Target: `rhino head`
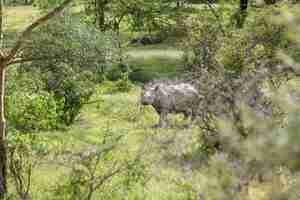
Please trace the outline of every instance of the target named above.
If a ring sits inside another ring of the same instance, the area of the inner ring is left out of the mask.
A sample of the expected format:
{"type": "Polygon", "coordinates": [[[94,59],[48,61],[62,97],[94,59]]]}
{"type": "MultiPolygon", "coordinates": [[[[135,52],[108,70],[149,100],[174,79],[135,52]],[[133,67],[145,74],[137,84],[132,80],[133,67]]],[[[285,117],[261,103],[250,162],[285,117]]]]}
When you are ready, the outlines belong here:
{"type": "Polygon", "coordinates": [[[141,96],[141,101],[142,105],[152,105],[154,103],[156,96],[156,91],[158,90],[159,86],[158,84],[150,83],[144,85],[143,90],[141,96]]]}

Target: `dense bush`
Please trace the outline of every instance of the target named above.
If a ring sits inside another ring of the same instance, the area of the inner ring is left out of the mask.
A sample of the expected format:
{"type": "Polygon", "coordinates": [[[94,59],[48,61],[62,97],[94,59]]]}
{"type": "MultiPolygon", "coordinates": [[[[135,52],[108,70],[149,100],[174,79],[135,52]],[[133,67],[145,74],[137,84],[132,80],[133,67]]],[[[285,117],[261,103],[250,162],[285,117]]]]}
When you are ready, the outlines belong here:
{"type": "Polygon", "coordinates": [[[105,74],[105,78],[111,81],[115,81],[119,80],[122,76],[123,71],[120,66],[121,65],[113,65],[110,69],[106,70],[104,76],[105,74]]]}
{"type": "MultiPolygon", "coordinates": [[[[297,76],[297,64],[293,58],[299,51],[298,37],[287,31],[291,28],[286,22],[280,23],[276,20],[287,14],[293,22],[289,25],[295,26],[299,23],[297,11],[287,2],[283,2],[276,7],[269,7],[260,12],[254,12],[243,28],[238,30],[228,28],[225,35],[212,23],[192,24],[196,31],[191,31],[188,44],[189,50],[186,55],[188,78],[194,76],[194,81],[198,82],[200,90],[205,98],[201,103],[201,119],[199,123],[201,130],[200,136],[204,144],[199,149],[200,153],[208,153],[213,156],[207,157],[203,182],[195,182],[191,187],[202,199],[247,199],[251,195],[246,191],[255,183],[263,185],[267,183],[269,187],[264,192],[264,199],[294,199],[299,193],[294,189],[298,187],[299,160],[294,157],[299,154],[299,148],[294,143],[299,143],[299,138],[296,133],[298,129],[298,100],[292,96],[295,91],[289,93],[287,87],[279,87],[282,83],[287,84],[288,74],[289,78],[297,76]],[[279,179],[284,176],[285,182],[279,179]]],[[[207,22],[207,18],[200,20],[207,22]]]]}
{"type": "Polygon", "coordinates": [[[247,23],[242,30],[233,29],[229,27],[225,35],[219,28],[219,26],[213,23],[209,23],[211,19],[205,16],[200,16],[198,20],[191,25],[191,29],[186,56],[186,69],[188,72],[188,78],[194,77],[199,84],[200,91],[205,98],[201,104],[201,108],[202,128],[206,131],[215,133],[218,132],[214,123],[216,118],[224,118],[232,120],[242,136],[248,135],[248,130],[244,129],[242,116],[240,106],[244,103],[262,116],[273,116],[275,109],[272,105],[272,103],[262,91],[262,89],[266,83],[270,83],[278,85],[280,77],[285,77],[285,73],[280,69],[281,62],[277,56],[278,49],[289,49],[293,46],[286,46],[288,39],[285,34],[283,25],[274,23],[268,18],[277,12],[272,7],[260,12],[256,13],[257,15],[252,16],[253,20],[247,23]],[[205,21],[205,23],[199,23],[199,21],[205,21]]]}
{"type": "Polygon", "coordinates": [[[15,128],[19,130],[26,131],[45,130],[58,128],[60,126],[59,119],[62,104],[55,99],[54,94],[42,90],[44,84],[38,77],[33,74],[19,74],[16,70],[16,68],[10,68],[9,74],[13,81],[8,82],[7,88],[6,105],[6,115],[8,119],[9,124],[9,128],[15,128]]]}
{"type": "Polygon", "coordinates": [[[128,74],[126,73],[122,75],[122,79],[121,79],[117,81],[112,81],[106,80],[102,82],[96,90],[98,95],[107,94],[123,93],[128,92],[134,87],[133,83],[128,79],[128,74]]]}
{"type": "Polygon", "coordinates": [[[44,89],[49,92],[53,93],[56,101],[62,105],[61,110],[59,114],[60,121],[62,124],[71,125],[74,121],[76,117],[79,113],[84,104],[88,102],[92,94],[93,94],[96,83],[92,80],[94,76],[87,71],[83,72],[79,75],[74,73],[70,68],[66,67],[65,68],[61,67],[59,75],[58,73],[53,73],[51,77],[44,77],[44,82],[46,82],[46,86],[44,89]],[[71,76],[68,78],[64,77],[71,76]]]}
{"type": "Polygon", "coordinates": [[[134,82],[143,83],[145,83],[152,80],[160,78],[161,74],[157,73],[159,72],[154,72],[149,70],[136,68],[129,73],[129,79],[134,82]]]}
{"type": "Polygon", "coordinates": [[[41,130],[45,130],[58,128],[59,124],[59,112],[61,109],[61,105],[55,100],[54,95],[46,92],[40,92],[37,94],[24,93],[20,91],[15,93],[8,98],[8,102],[7,108],[9,111],[8,117],[10,125],[11,126],[15,127],[20,130],[26,131],[41,130]]]}
{"type": "Polygon", "coordinates": [[[117,81],[115,85],[116,89],[116,91],[123,92],[129,92],[133,87],[133,85],[129,79],[128,73],[123,73],[121,79],[117,81]]]}
{"type": "Polygon", "coordinates": [[[80,110],[89,100],[94,91],[95,85],[99,83],[101,78],[104,73],[104,69],[111,66],[118,54],[114,52],[116,48],[113,35],[110,33],[102,33],[80,21],[79,17],[69,15],[67,12],[63,17],[58,18],[51,23],[39,29],[30,39],[26,41],[25,48],[28,50],[23,52],[22,56],[27,59],[30,58],[34,60],[29,63],[23,63],[20,67],[20,73],[30,73],[38,74],[40,80],[44,86],[42,89],[52,95],[57,105],[57,115],[61,124],[69,125],[72,124],[80,112],[80,110]]]}

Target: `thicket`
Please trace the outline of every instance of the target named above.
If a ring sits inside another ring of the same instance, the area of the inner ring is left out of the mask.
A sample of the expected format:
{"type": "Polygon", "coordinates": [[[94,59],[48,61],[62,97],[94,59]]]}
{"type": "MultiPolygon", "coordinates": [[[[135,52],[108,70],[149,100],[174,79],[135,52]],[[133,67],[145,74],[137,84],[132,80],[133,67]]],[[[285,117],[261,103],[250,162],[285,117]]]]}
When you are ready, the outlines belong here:
{"type": "Polygon", "coordinates": [[[104,198],[129,192],[132,186],[144,178],[145,169],[138,156],[130,155],[115,157],[114,153],[119,154],[122,147],[121,140],[124,134],[114,132],[109,129],[105,130],[99,134],[99,143],[90,146],[80,152],[76,149],[69,152],[60,151],[53,142],[39,132],[44,131],[53,131],[73,124],[85,104],[89,104],[92,96],[100,83],[112,83],[108,90],[112,93],[129,91],[132,87],[126,72],[122,73],[120,79],[114,83],[106,80],[109,70],[120,61],[117,37],[111,32],[101,32],[94,27],[84,22],[82,16],[77,16],[66,11],[52,21],[36,30],[24,43],[22,50],[18,55],[23,62],[8,69],[8,75],[11,81],[7,81],[6,106],[6,114],[8,121],[8,153],[9,181],[14,187],[9,188],[8,199],[31,199],[39,195],[31,193],[33,185],[32,181],[34,172],[39,165],[43,165],[50,157],[55,156],[54,165],[63,166],[67,163],[66,167],[70,169],[70,173],[66,174],[68,178],[61,182],[54,188],[48,188],[47,192],[43,195],[43,199],[92,199],[95,192],[107,187],[111,191],[111,184],[118,185],[119,189],[109,194],[105,193],[100,198],[104,198]],[[111,180],[121,174],[121,178],[115,184],[111,180]]]}
{"type": "Polygon", "coordinates": [[[10,76],[14,81],[10,81],[8,84],[7,116],[11,126],[19,130],[30,131],[34,130],[53,129],[72,124],[80,112],[80,110],[89,100],[95,89],[96,84],[101,82],[105,72],[117,59],[115,39],[112,33],[101,33],[96,29],[80,21],[80,17],[72,16],[67,13],[65,13],[48,24],[42,27],[33,34],[26,42],[20,57],[25,60],[32,60],[29,62],[25,62],[9,70],[10,76]]]}
{"type": "MultiPolygon", "coordinates": [[[[252,182],[266,183],[270,184],[270,189],[265,192],[266,199],[296,199],[299,194],[296,190],[299,181],[297,173],[299,169],[299,161],[296,157],[299,153],[299,149],[295,143],[299,142],[298,129],[298,102],[294,96],[298,93],[294,89],[292,95],[285,85],[296,80],[298,75],[298,65],[299,41],[295,27],[299,27],[299,17],[296,6],[284,0],[274,6],[269,6],[259,10],[252,10],[245,22],[243,29],[233,28],[230,23],[217,24],[213,22],[213,18],[202,15],[196,17],[189,27],[189,39],[186,43],[187,50],[185,58],[186,64],[187,78],[199,83],[199,91],[204,97],[200,107],[201,116],[199,122],[201,132],[200,136],[202,143],[198,153],[207,155],[207,163],[204,170],[207,170],[206,178],[207,182],[203,183],[201,181],[191,184],[191,191],[195,191],[195,199],[199,196],[204,199],[242,199],[249,198],[247,190],[252,182]],[[285,176],[287,183],[276,180],[280,176],[285,176]],[[285,184],[281,189],[279,184],[285,184]]],[[[225,11],[221,17],[227,16],[225,11]]],[[[200,159],[194,158],[196,163],[200,159]]]]}

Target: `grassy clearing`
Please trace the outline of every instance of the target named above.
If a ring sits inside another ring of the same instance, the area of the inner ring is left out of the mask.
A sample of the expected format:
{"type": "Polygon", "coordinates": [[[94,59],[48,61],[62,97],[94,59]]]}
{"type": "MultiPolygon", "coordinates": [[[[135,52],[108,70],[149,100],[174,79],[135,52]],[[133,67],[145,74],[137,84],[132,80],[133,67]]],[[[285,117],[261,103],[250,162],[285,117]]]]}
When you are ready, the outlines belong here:
{"type": "Polygon", "coordinates": [[[4,9],[4,15],[6,16],[4,26],[5,24],[4,29],[10,31],[15,31],[13,32],[19,31],[25,28],[26,26],[27,25],[34,20],[34,18],[38,16],[39,12],[37,9],[31,6],[18,6],[16,7],[8,7],[4,9]]]}
{"type": "Polygon", "coordinates": [[[155,77],[153,78],[171,78],[177,75],[177,71],[180,66],[182,62],[181,58],[182,52],[177,50],[160,50],[156,49],[146,50],[138,50],[138,49],[129,52],[130,58],[129,56],[129,61],[130,67],[131,65],[133,69],[139,69],[151,75],[155,77]]]}
{"type": "MultiPolygon", "coordinates": [[[[158,122],[158,116],[151,107],[140,107],[138,102],[139,100],[140,88],[136,88],[128,93],[104,94],[100,96],[95,96],[93,100],[100,100],[99,103],[86,105],[76,123],[66,131],[61,131],[42,133],[49,142],[50,146],[50,154],[34,172],[34,177],[33,181],[34,187],[32,191],[34,195],[33,199],[44,199],[49,194],[49,188],[54,188],[59,181],[61,176],[65,177],[68,173],[69,169],[57,163],[58,163],[60,156],[67,152],[75,152],[83,151],[90,145],[96,145],[106,130],[116,134],[124,135],[119,151],[114,155],[114,159],[121,160],[142,153],[142,160],[147,166],[149,175],[149,179],[146,186],[136,185],[133,189],[133,194],[137,199],[156,200],[177,200],[188,199],[191,194],[191,188],[203,187],[205,184],[207,170],[203,166],[203,158],[198,150],[201,144],[200,138],[201,134],[200,130],[195,126],[190,129],[183,128],[186,123],[181,115],[170,115],[170,127],[163,129],[154,129],[150,127],[158,122]]],[[[262,200],[266,199],[266,194],[272,190],[271,184],[278,183],[272,179],[270,185],[254,182],[250,184],[249,191],[246,195],[251,199],[262,200]]],[[[100,199],[101,190],[96,194],[94,199],[100,199]]],[[[117,181],[123,177],[118,176],[112,181],[117,181]]],[[[112,199],[123,199],[120,197],[116,197],[112,199]]]]}
{"type": "Polygon", "coordinates": [[[191,151],[195,149],[193,136],[197,135],[198,131],[196,127],[188,130],[182,128],[185,123],[182,116],[170,116],[171,125],[170,128],[162,129],[154,129],[150,127],[158,122],[158,116],[151,107],[140,107],[138,102],[140,92],[140,88],[136,88],[128,93],[105,94],[100,96],[95,96],[94,100],[100,98],[100,103],[87,105],[83,110],[80,117],[72,127],[65,131],[61,131],[40,133],[49,141],[50,155],[45,159],[44,163],[35,170],[33,184],[34,184],[33,193],[37,195],[34,199],[42,199],[39,194],[41,190],[53,187],[57,184],[61,176],[67,173],[68,169],[57,163],[65,152],[76,152],[83,151],[90,145],[97,144],[102,135],[106,130],[116,134],[124,135],[120,149],[120,153],[114,155],[115,159],[120,159],[142,153],[143,162],[147,163],[151,174],[151,178],[148,183],[146,188],[136,188],[136,190],[143,190],[143,194],[146,199],[181,199],[186,194],[182,191],[178,193],[177,186],[174,181],[181,173],[181,163],[179,161],[183,156],[187,156],[191,151]]]}
{"type": "MultiPolygon", "coordinates": [[[[4,25],[4,29],[7,31],[14,32],[23,30],[24,28],[40,15],[40,11],[36,7],[32,6],[14,6],[10,7],[5,7],[4,12],[5,20],[4,25]]],[[[75,13],[81,12],[83,10],[83,6],[74,6],[76,7],[72,7],[72,11],[75,13]]]]}
{"type": "Polygon", "coordinates": [[[136,73],[131,74],[134,76],[133,80],[139,80],[143,81],[143,78],[147,79],[164,78],[172,78],[178,75],[178,70],[183,63],[182,62],[183,51],[180,50],[173,47],[169,47],[164,44],[159,45],[153,45],[130,48],[127,54],[129,56],[128,60],[129,64],[134,70],[138,69],[139,71],[135,74],[136,73]]]}

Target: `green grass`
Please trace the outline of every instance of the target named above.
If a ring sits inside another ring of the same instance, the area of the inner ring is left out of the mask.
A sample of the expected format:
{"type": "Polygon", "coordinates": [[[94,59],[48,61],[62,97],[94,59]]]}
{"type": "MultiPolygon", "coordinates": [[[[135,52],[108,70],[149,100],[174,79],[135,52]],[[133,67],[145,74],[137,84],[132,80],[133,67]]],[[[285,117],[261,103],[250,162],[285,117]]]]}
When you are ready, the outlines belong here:
{"type": "MultiPolygon", "coordinates": [[[[141,160],[147,166],[148,178],[146,185],[136,184],[128,194],[116,194],[116,197],[106,200],[113,200],[126,199],[129,194],[128,199],[163,200],[190,200],[189,195],[193,196],[192,190],[204,187],[207,177],[205,168],[203,168],[201,154],[199,151],[199,141],[201,133],[196,125],[190,129],[184,129],[183,125],[187,123],[181,115],[169,115],[170,125],[168,128],[156,129],[150,127],[158,122],[158,115],[151,106],[143,107],[139,105],[140,88],[136,86],[133,90],[127,93],[120,93],[95,95],[91,101],[99,100],[98,103],[86,105],[82,111],[79,117],[73,125],[66,130],[62,130],[47,132],[39,132],[43,137],[49,146],[49,154],[41,160],[38,166],[34,169],[31,194],[32,200],[40,200],[53,199],[53,189],[67,177],[70,169],[66,167],[69,163],[62,160],[63,156],[69,153],[83,152],[92,144],[97,144],[107,130],[114,134],[124,136],[118,148],[118,151],[113,153],[113,159],[121,161],[130,157],[134,157],[138,154],[142,154],[141,160]]],[[[250,188],[249,199],[264,200],[265,192],[269,190],[266,186],[253,182],[250,188]]],[[[98,191],[93,200],[104,199],[100,196],[105,194],[110,195],[112,185],[108,185],[108,187],[98,191]]],[[[120,179],[124,178],[124,174],[116,177],[112,180],[112,183],[118,182],[120,179]]],[[[99,89],[104,89],[102,84],[99,89]]]]}
{"type": "Polygon", "coordinates": [[[127,53],[129,57],[128,60],[129,65],[131,66],[133,70],[137,70],[138,72],[132,74],[134,80],[142,80],[144,76],[146,80],[150,79],[165,78],[163,79],[169,78],[173,78],[177,76],[179,67],[182,65],[182,60],[183,52],[173,47],[168,47],[168,48],[163,45],[150,45],[148,46],[131,48],[127,53]]]}
{"type": "MultiPolygon", "coordinates": [[[[115,134],[125,135],[119,148],[121,153],[114,154],[114,159],[121,160],[136,155],[143,152],[142,160],[148,165],[151,172],[150,179],[147,184],[146,199],[181,199],[186,194],[183,192],[176,192],[177,185],[173,183],[174,179],[181,174],[180,169],[180,164],[177,160],[183,155],[188,155],[194,148],[194,140],[191,138],[199,133],[196,127],[189,130],[183,129],[184,122],[182,116],[170,116],[170,127],[163,129],[154,129],[150,127],[158,122],[158,116],[152,107],[140,107],[139,100],[140,88],[134,88],[131,92],[127,93],[106,94],[99,96],[95,96],[93,100],[101,99],[100,103],[86,105],[76,123],[67,130],[38,133],[45,137],[49,144],[50,154],[43,161],[45,164],[40,165],[34,172],[33,181],[34,186],[32,192],[37,195],[34,199],[42,198],[38,193],[44,189],[51,188],[56,185],[62,175],[66,176],[68,169],[58,163],[60,157],[66,152],[71,152],[75,153],[86,149],[88,145],[95,144],[101,139],[105,131],[109,131],[115,134]],[[161,161],[168,157],[168,162],[161,161]],[[173,141],[167,145],[168,141],[173,141]]],[[[138,184],[136,189],[140,188],[142,190],[138,184]]],[[[115,177],[117,179],[122,177],[115,177]]]]}
{"type": "MultiPolygon", "coordinates": [[[[140,88],[136,87],[131,92],[126,93],[103,94],[100,96],[94,96],[92,100],[100,100],[100,103],[86,105],[77,121],[67,131],[54,131],[42,133],[49,142],[51,148],[50,153],[44,161],[45,164],[39,166],[34,170],[33,182],[34,186],[31,192],[34,194],[33,199],[45,199],[45,196],[51,196],[51,190],[49,193],[49,188],[53,188],[62,178],[68,175],[69,169],[57,163],[60,157],[67,152],[75,152],[84,151],[90,144],[97,144],[102,137],[105,131],[109,131],[115,134],[124,135],[118,153],[114,153],[114,159],[121,160],[142,153],[142,162],[146,164],[149,178],[145,186],[136,184],[129,195],[134,196],[138,199],[153,200],[180,200],[189,199],[193,188],[201,187],[207,178],[206,171],[202,169],[202,158],[198,151],[200,131],[196,126],[190,129],[184,129],[183,126],[186,123],[181,115],[169,115],[170,124],[169,128],[159,129],[150,128],[158,122],[158,116],[152,107],[140,107],[139,102],[140,88]],[[192,176],[190,170],[184,170],[187,167],[192,170],[192,176]]],[[[250,188],[249,199],[254,199],[263,200],[267,189],[259,189],[269,187],[253,182],[250,188]]],[[[99,195],[103,195],[103,191],[99,190],[95,195],[95,199],[101,199],[99,195]]],[[[113,178],[113,182],[123,178],[123,175],[113,178]]],[[[117,196],[112,199],[121,199],[121,196],[117,196]]]]}
{"type": "Polygon", "coordinates": [[[140,50],[136,49],[138,50],[133,50],[129,52],[130,58],[129,56],[129,61],[130,65],[134,68],[138,68],[143,70],[152,72],[156,72],[160,74],[168,74],[168,73],[172,74],[176,73],[178,67],[181,63],[181,58],[182,52],[181,52],[177,50],[158,50],[154,49],[146,50],[140,50]]]}

